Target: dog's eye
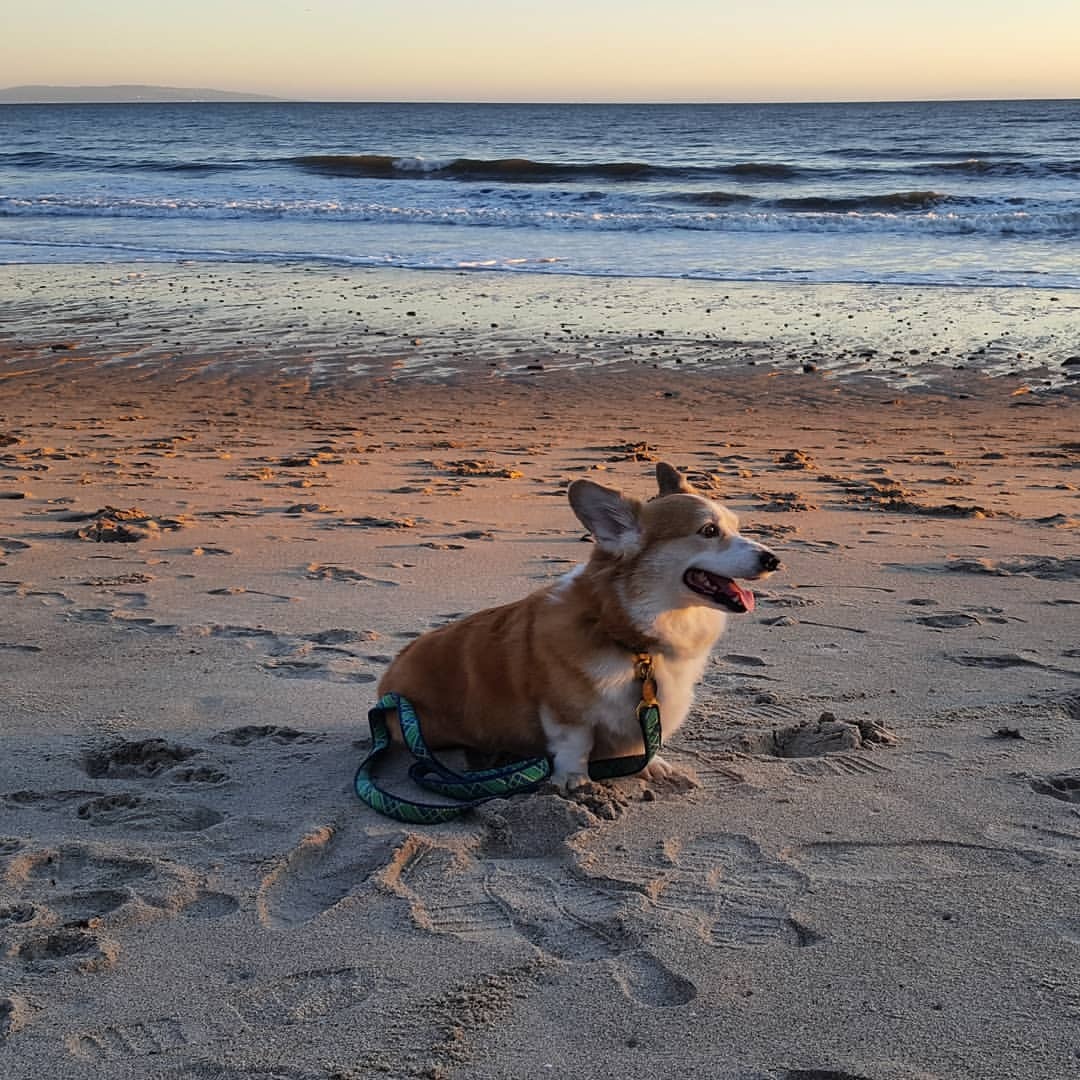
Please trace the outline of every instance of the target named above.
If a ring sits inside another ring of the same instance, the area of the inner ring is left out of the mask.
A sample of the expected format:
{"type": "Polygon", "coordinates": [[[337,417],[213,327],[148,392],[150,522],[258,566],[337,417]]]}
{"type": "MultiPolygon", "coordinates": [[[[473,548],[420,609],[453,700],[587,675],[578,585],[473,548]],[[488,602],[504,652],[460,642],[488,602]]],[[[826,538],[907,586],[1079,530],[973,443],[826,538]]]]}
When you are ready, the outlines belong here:
{"type": "Polygon", "coordinates": [[[715,538],[720,535],[720,531],[717,525],[710,522],[702,527],[699,531],[700,535],[706,538],[715,538]]]}

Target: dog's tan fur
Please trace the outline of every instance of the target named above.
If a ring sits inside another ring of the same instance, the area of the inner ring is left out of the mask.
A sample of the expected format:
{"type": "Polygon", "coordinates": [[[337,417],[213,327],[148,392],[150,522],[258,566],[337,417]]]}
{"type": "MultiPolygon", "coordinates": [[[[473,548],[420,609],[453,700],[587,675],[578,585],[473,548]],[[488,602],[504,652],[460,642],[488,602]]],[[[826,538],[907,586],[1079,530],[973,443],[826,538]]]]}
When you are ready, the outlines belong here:
{"type": "MultiPolygon", "coordinates": [[[[588,760],[641,752],[641,736],[634,717],[639,687],[634,675],[634,654],[648,651],[654,659],[665,737],[683,722],[709,652],[725,626],[725,612],[681,583],[684,566],[706,564],[731,577],[761,577],[779,565],[771,552],[739,535],[734,514],[694,491],[671,466],[657,466],[660,494],[646,504],[589,481],[577,480],[569,489],[572,507],[597,541],[588,563],[547,587],[513,603],[480,612],[426,634],[409,644],[396,658],[379,683],[379,693],[398,692],[415,704],[431,749],[457,746],[520,758],[548,754],[555,758],[554,780],[571,788],[584,780],[588,760]],[[705,538],[699,530],[714,523],[721,533],[705,538]]],[[[667,771],[663,761],[655,758],[652,774],[667,771]]]]}

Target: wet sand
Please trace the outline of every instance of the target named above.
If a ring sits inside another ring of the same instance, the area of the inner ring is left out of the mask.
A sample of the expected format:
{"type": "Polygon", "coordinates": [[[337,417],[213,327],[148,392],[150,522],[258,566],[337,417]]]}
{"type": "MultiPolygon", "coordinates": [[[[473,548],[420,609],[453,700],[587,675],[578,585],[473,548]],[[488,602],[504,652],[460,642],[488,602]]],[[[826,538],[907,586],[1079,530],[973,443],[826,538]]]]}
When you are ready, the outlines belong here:
{"type": "Polygon", "coordinates": [[[1064,1077],[1075,1068],[1080,1000],[1075,973],[1080,932],[1080,652],[1077,648],[1080,433],[1071,294],[687,285],[193,266],[124,268],[0,268],[0,606],[0,689],[7,754],[0,769],[0,1069],[5,1077],[334,1077],[701,1076],[761,1080],[1064,1077]],[[656,459],[679,465],[784,557],[785,570],[758,588],[756,612],[731,619],[686,725],[665,752],[697,781],[689,792],[629,779],[582,803],[548,792],[495,803],[453,825],[413,829],[373,815],[349,790],[379,672],[407,639],[458,614],[515,598],[565,572],[589,553],[563,492],[581,474],[646,496],[656,459]]]}

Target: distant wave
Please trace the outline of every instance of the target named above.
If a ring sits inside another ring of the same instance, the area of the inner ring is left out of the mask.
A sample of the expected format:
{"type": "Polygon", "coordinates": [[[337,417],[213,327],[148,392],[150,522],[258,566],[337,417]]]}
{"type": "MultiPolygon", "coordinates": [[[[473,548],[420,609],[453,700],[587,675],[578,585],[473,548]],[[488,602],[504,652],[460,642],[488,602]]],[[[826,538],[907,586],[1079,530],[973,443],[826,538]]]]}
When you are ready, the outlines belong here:
{"type": "MultiPolygon", "coordinates": [[[[804,213],[854,213],[863,212],[880,213],[925,211],[957,200],[952,196],[934,191],[905,191],[886,194],[865,194],[838,196],[819,195],[758,200],[748,194],[723,191],[705,191],[701,192],[677,192],[668,197],[672,201],[690,203],[701,206],[725,207],[758,203],[761,207],[804,213]]],[[[962,200],[971,204],[979,200],[962,200]]]]}
{"type": "Polygon", "coordinates": [[[33,169],[126,171],[203,174],[249,168],[259,162],[182,160],[135,158],[131,159],[87,156],[75,156],[46,151],[23,151],[17,152],[0,153],[0,167],[33,169]]]}
{"type": "Polygon", "coordinates": [[[490,182],[547,183],[563,180],[586,179],[613,181],[637,181],[675,177],[688,178],[728,175],[745,179],[793,179],[802,174],[802,170],[787,164],[750,162],[715,166],[679,166],[630,161],[598,162],[551,162],[522,158],[484,159],[469,158],[433,159],[375,154],[331,155],[302,155],[285,160],[289,163],[326,175],[346,177],[400,179],[445,179],[490,182]]]}
{"type": "MultiPolygon", "coordinates": [[[[832,156],[878,160],[915,161],[925,162],[929,154],[925,147],[906,147],[891,145],[869,146],[863,145],[830,148],[824,152],[832,156]]],[[[961,162],[993,156],[991,151],[974,149],[935,150],[932,155],[939,160],[956,158],[961,162]]],[[[1009,150],[1012,157],[1031,158],[1031,154],[1015,150],[1009,150]]]]}
{"type": "Polygon", "coordinates": [[[1017,177],[1080,176],[1080,160],[1042,161],[1033,164],[1022,160],[995,160],[982,157],[973,157],[962,160],[925,163],[912,166],[910,172],[920,174],[960,174],[1017,177]]]}
{"type": "Polygon", "coordinates": [[[0,152],[0,165],[29,168],[55,165],[60,159],[60,155],[45,151],[19,151],[15,152],[0,152]]]}
{"type": "Polygon", "coordinates": [[[781,163],[770,163],[748,162],[716,169],[720,173],[724,173],[734,176],[749,179],[778,179],[782,180],[793,179],[806,174],[807,170],[781,163]]]}
{"type": "Polygon", "coordinates": [[[927,210],[954,201],[951,196],[933,191],[906,191],[887,194],[831,197],[827,196],[809,196],[775,199],[769,204],[776,208],[802,212],[832,213],[916,211],[927,210]]]}
{"type": "Polygon", "coordinates": [[[675,192],[665,196],[665,200],[670,201],[688,203],[701,206],[723,207],[754,202],[754,197],[744,193],[718,190],[714,191],[675,192]]]}
{"type": "Polygon", "coordinates": [[[219,172],[234,171],[251,167],[248,163],[240,162],[173,161],[144,160],[138,160],[108,163],[107,168],[114,170],[127,170],[170,173],[185,173],[202,175],[219,172]]]}

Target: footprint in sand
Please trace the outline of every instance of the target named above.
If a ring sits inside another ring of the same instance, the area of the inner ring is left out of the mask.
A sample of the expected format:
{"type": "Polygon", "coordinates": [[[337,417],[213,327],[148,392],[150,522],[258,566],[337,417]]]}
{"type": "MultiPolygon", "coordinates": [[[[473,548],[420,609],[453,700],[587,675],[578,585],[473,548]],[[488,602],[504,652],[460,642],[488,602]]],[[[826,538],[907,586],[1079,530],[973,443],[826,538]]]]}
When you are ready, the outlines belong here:
{"type": "Polygon", "coordinates": [[[324,1022],[325,1018],[362,1004],[371,998],[377,985],[377,974],[373,971],[359,966],[302,971],[269,981],[262,981],[241,996],[237,1008],[242,1018],[249,1023],[261,1023],[275,1026],[324,1022]]]}
{"type": "Polygon", "coordinates": [[[356,660],[323,662],[315,660],[270,660],[260,666],[272,675],[292,679],[311,679],[339,683],[368,683],[376,681],[376,676],[370,672],[351,670],[349,665],[356,664],[356,660]]]}
{"type": "Polygon", "coordinates": [[[1042,777],[1035,777],[1030,780],[1030,785],[1035,792],[1069,803],[1080,804],[1080,771],[1072,771],[1053,774],[1042,777]]]}
{"type": "MultiPolygon", "coordinates": [[[[148,738],[141,740],[121,740],[111,742],[100,748],[86,752],[83,756],[82,766],[88,776],[95,779],[154,779],[161,777],[175,784],[206,785],[219,784],[229,779],[229,775],[216,763],[185,765],[189,760],[203,751],[159,738],[148,738]]],[[[77,799],[85,800],[104,792],[50,793],[55,804],[63,794],[65,803],[77,799]]],[[[20,793],[31,799],[43,797],[42,793],[20,793]]],[[[13,799],[15,793],[4,799],[13,799]]]]}
{"type": "Polygon", "coordinates": [[[99,932],[97,923],[133,898],[127,884],[148,876],[154,870],[149,862],[97,856],[77,844],[59,848],[25,852],[11,859],[4,873],[4,885],[15,892],[16,900],[4,908],[0,917],[10,938],[8,955],[34,971],[46,974],[68,971],[91,972],[105,970],[115,962],[120,946],[99,932]]]}
{"type": "Polygon", "coordinates": [[[208,590],[208,595],[215,596],[260,596],[278,602],[298,602],[301,598],[283,594],[279,594],[262,590],[252,589],[242,586],[226,586],[208,590]]]}
{"type": "Polygon", "coordinates": [[[93,888],[62,894],[55,894],[49,898],[48,909],[59,918],[64,925],[79,924],[87,924],[92,920],[100,919],[118,910],[133,898],[132,891],[122,888],[93,888]]]}
{"type": "Polygon", "coordinates": [[[9,860],[3,875],[3,885],[11,900],[0,912],[8,954],[40,972],[104,970],[115,961],[121,945],[104,934],[110,927],[177,915],[198,919],[218,919],[232,914],[240,907],[235,897],[205,888],[197,874],[171,863],[115,856],[97,845],[68,844],[52,849],[24,850],[9,860]]]}
{"type": "Polygon", "coordinates": [[[469,853],[446,848],[414,834],[398,849],[386,879],[391,888],[409,900],[411,917],[421,928],[433,933],[450,934],[468,941],[502,942],[512,947],[525,940],[545,954],[573,964],[601,964],[607,967],[617,985],[631,998],[654,1008],[687,1004],[697,995],[693,983],[673,972],[644,948],[628,921],[630,909],[625,892],[609,891],[597,884],[582,880],[564,868],[539,868],[534,859],[500,858],[494,867],[486,867],[469,853]]]}
{"type": "Polygon", "coordinates": [[[271,645],[273,651],[286,650],[287,646],[281,644],[282,639],[273,631],[262,627],[254,627],[238,625],[216,625],[203,630],[212,637],[221,637],[239,640],[263,641],[271,645]]]}
{"type": "Polygon", "coordinates": [[[552,875],[523,875],[516,869],[499,867],[485,878],[485,892],[504,908],[515,931],[542,951],[561,960],[577,963],[612,962],[614,981],[631,997],[646,1005],[664,1007],[686,1004],[697,996],[692,982],[670,971],[657,958],[641,947],[641,940],[625,923],[626,897],[579,880],[567,873],[552,875]]]}
{"type": "Polygon", "coordinates": [[[246,725],[219,733],[211,738],[212,742],[236,746],[246,746],[266,741],[279,745],[288,745],[320,741],[326,738],[325,734],[300,731],[287,726],[267,725],[246,725]]]}
{"type": "Polygon", "coordinates": [[[992,670],[1002,670],[1016,668],[1029,668],[1080,678],[1080,670],[1056,666],[1018,653],[994,653],[990,654],[945,654],[945,659],[964,666],[992,670]]]}
{"type": "Polygon", "coordinates": [[[1065,855],[1074,858],[1080,855],[1080,831],[1050,828],[1026,822],[1016,822],[991,825],[986,828],[985,835],[993,842],[1012,845],[1024,849],[1031,849],[1037,852],[1047,852],[1055,856],[1065,855]]]}
{"type": "Polygon", "coordinates": [[[376,871],[387,866],[395,843],[392,837],[370,838],[358,843],[355,835],[343,840],[336,826],[326,824],[306,836],[280,862],[265,875],[259,887],[256,904],[259,920],[264,926],[289,929],[308,922],[332,908],[376,871]]]}
{"type": "Polygon", "coordinates": [[[362,573],[354,569],[331,564],[324,564],[312,563],[306,567],[306,577],[313,580],[328,580],[350,584],[389,587],[396,587],[401,583],[387,579],[378,579],[362,573]]]}
{"type": "Polygon", "coordinates": [[[197,786],[202,785],[216,785],[224,783],[230,779],[229,774],[214,764],[171,769],[167,774],[167,778],[171,783],[197,786]]]}
{"type": "Polygon", "coordinates": [[[734,834],[702,835],[685,844],[675,840],[665,841],[635,860],[601,855],[599,865],[609,868],[611,879],[641,890],[655,908],[709,946],[723,948],[786,946],[802,947],[815,944],[821,938],[793,917],[790,910],[807,887],[807,877],[790,866],[766,856],[752,839],[734,834]]]}
{"type": "Polygon", "coordinates": [[[23,1029],[32,1019],[34,1014],[40,1006],[35,1005],[23,995],[15,994],[0,999],[0,1047],[9,1039],[23,1029]]]}
{"type": "Polygon", "coordinates": [[[810,877],[825,880],[840,880],[853,885],[874,885],[883,882],[913,881],[918,882],[961,875],[972,878],[1004,872],[1028,872],[1044,864],[1045,857],[1036,852],[945,840],[911,840],[891,842],[818,842],[794,848],[789,854],[790,861],[810,877]]]}
{"type": "Polygon", "coordinates": [[[12,955],[24,963],[29,969],[47,974],[73,970],[85,973],[101,971],[113,966],[119,953],[119,946],[113,941],[89,930],[79,929],[60,929],[47,933],[29,937],[13,949],[12,955]]]}
{"type": "Polygon", "coordinates": [[[900,563],[884,563],[886,569],[921,572],[960,573],[1009,577],[1017,575],[1030,576],[1050,580],[1075,580],[1080,578],[1080,556],[1058,558],[1053,556],[1020,555],[1009,559],[997,560],[984,557],[955,558],[943,563],[912,564],[900,563]]]}
{"type": "Polygon", "coordinates": [[[936,614],[916,617],[914,621],[919,624],[934,629],[957,629],[981,625],[981,620],[975,615],[959,612],[945,612],[936,614]]]}
{"type": "Polygon", "coordinates": [[[154,865],[150,860],[122,857],[104,853],[92,846],[77,844],[67,844],[55,849],[39,849],[22,852],[10,860],[4,874],[5,883],[13,885],[44,886],[53,887],[60,885],[72,889],[114,888],[151,877],[154,872],[154,865]]]}
{"type": "MultiPolygon", "coordinates": [[[[182,1022],[170,1017],[129,1023],[108,1025],[98,1029],[73,1033],[64,1038],[64,1046],[72,1058],[103,1068],[109,1062],[123,1062],[134,1058],[151,1057],[156,1059],[163,1055],[218,1041],[232,1034],[225,1027],[214,1022],[195,1024],[187,1020],[182,1022]]],[[[226,1075],[215,1067],[212,1072],[215,1077],[226,1075]]]]}
{"type": "Polygon", "coordinates": [[[122,608],[86,608],[67,612],[65,617],[73,621],[97,624],[133,631],[158,635],[174,635],[179,633],[179,627],[173,624],[159,623],[151,618],[134,616],[122,608]]]}
{"type": "Polygon", "coordinates": [[[92,799],[78,806],[76,816],[94,826],[122,826],[129,829],[172,832],[202,831],[222,822],[225,815],[208,807],[146,797],[139,794],[122,792],[92,799]]]}
{"type": "Polygon", "coordinates": [[[343,519],[332,527],[347,527],[378,530],[384,529],[397,530],[412,529],[416,527],[417,520],[410,517],[389,517],[362,516],[343,519]]]}
{"type": "Polygon", "coordinates": [[[199,890],[189,902],[184,904],[180,910],[180,914],[187,918],[206,920],[223,918],[236,912],[239,908],[239,901],[233,895],[207,890],[199,890]]]}
{"type": "MultiPolygon", "coordinates": [[[[789,771],[808,777],[851,776],[883,774],[891,771],[889,766],[871,755],[882,748],[894,745],[898,740],[894,733],[883,726],[868,720],[840,720],[830,713],[822,713],[816,721],[805,721],[765,730],[745,730],[732,734],[719,734],[708,742],[717,749],[771,758],[782,758],[789,771]]],[[[707,788],[714,779],[721,788],[744,780],[745,776],[732,765],[717,765],[715,752],[701,753],[689,747],[680,747],[672,756],[684,755],[693,759],[693,768],[707,788]]],[[[799,710],[783,702],[772,693],[758,695],[762,700],[746,708],[749,723],[756,723],[758,713],[779,719],[797,715],[799,710]]]]}
{"type": "Polygon", "coordinates": [[[16,539],[7,537],[0,537],[0,557],[6,557],[18,554],[28,549],[32,546],[30,543],[16,539]]]}
{"type": "Polygon", "coordinates": [[[121,740],[85,754],[83,760],[83,767],[87,775],[93,778],[152,778],[197,754],[198,750],[159,738],[149,738],[136,741],[121,740]]]}
{"type": "Polygon", "coordinates": [[[23,790],[7,793],[0,797],[6,805],[24,807],[49,812],[59,809],[73,802],[80,801],[102,794],[99,790],[61,789],[57,790],[23,790]]]}
{"type": "Polygon", "coordinates": [[[344,645],[358,643],[368,643],[379,640],[380,635],[376,631],[368,629],[358,630],[335,628],[304,635],[304,640],[321,645],[344,645]]]}
{"type": "Polygon", "coordinates": [[[38,915],[38,910],[33,904],[25,902],[18,902],[0,907],[0,928],[21,926],[32,922],[38,915]]]}

